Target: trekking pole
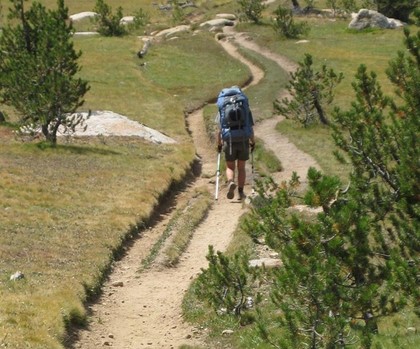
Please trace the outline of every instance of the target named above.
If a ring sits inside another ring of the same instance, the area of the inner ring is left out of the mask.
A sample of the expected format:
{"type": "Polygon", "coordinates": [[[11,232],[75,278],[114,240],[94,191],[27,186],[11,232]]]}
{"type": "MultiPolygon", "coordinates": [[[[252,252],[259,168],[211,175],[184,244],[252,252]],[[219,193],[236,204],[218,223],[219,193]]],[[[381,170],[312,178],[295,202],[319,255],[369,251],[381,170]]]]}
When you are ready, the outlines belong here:
{"type": "Polygon", "coordinates": [[[215,196],[215,200],[218,200],[219,185],[220,167],[221,152],[219,150],[217,158],[217,163],[216,180],[215,196]]]}
{"type": "Polygon", "coordinates": [[[255,195],[254,182],[254,153],[252,150],[251,155],[251,187],[252,185],[251,195],[253,196],[255,195]]]}

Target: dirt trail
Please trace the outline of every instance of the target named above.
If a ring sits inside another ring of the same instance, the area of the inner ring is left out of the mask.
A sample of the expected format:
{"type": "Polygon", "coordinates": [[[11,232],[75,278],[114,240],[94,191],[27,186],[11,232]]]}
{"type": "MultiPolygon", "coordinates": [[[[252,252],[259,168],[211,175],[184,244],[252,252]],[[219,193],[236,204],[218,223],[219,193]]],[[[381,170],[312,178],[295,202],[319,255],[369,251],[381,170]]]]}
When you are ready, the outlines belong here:
{"type": "MultiPolygon", "coordinates": [[[[141,349],[178,348],[181,344],[199,345],[204,334],[200,329],[193,328],[183,321],[181,310],[182,299],[192,279],[196,277],[202,268],[207,266],[206,256],[210,243],[217,250],[224,251],[230,240],[239,218],[245,211],[244,206],[235,199],[231,201],[225,198],[226,188],[222,183],[219,199],[213,206],[205,220],[196,230],[187,250],[178,266],[174,268],[164,268],[156,264],[142,273],[138,272],[141,260],[146,257],[151,247],[164,230],[170,218],[170,212],[163,215],[158,223],[133,244],[125,257],[116,264],[104,288],[103,296],[90,308],[91,318],[89,328],[78,333],[79,339],[73,344],[73,348],[91,349],[108,346],[121,349],[141,349]]],[[[315,161],[298,150],[294,145],[273,130],[280,118],[275,118],[256,125],[256,135],[264,135],[263,142],[279,156],[285,169],[276,179],[281,180],[289,178],[292,170],[297,171],[303,178],[309,166],[316,166],[315,161]]],[[[201,164],[201,176],[185,191],[179,194],[175,201],[179,204],[183,203],[194,188],[208,185],[209,191],[214,192],[214,175],[216,171],[216,153],[213,145],[202,141],[207,138],[202,121],[202,110],[190,114],[187,120],[201,164]]],[[[280,57],[258,47],[244,36],[228,29],[225,33],[239,44],[255,50],[276,62],[286,70],[295,69],[294,65],[280,57]]],[[[233,56],[239,59],[250,67],[253,77],[252,84],[258,83],[263,76],[262,71],[238,54],[235,46],[228,40],[222,40],[221,45],[233,56]]],[[[244,190],[250,192],[249,182],[244,190]]]]}
{"type": "MultiPolygon", "coordinates": [[[[274,152],[281,161],[285,170],[273,177],[279,182],[289,179],[294,171],[300,176],[302,183],[305,183],[306,175],[308,167],[320,168],[312,157],[296,148],[297,147],[286,138],[274,130],[277,123],[284,119],[282,116],[278,115],[274,117],[257,124],[255,128],[255,134],[259,137],[264,134],[263,140],[266,147],[274,152]]],[[[233,27],[227,27],[224,31],[234,42],[243,47],[256,52],[275,62],[284,70],[288,72],[296,71],[298,65],[284,56],[279,55],[259,46],[248,37],[246,33],[239,33],[235,32],[233,27]]],[[[281,99],[287,95],[288,91],[280,91],[278,98],[281,99]]],[[[232,52],[226,44],[222,44],[228,52],[232,52]]]]}

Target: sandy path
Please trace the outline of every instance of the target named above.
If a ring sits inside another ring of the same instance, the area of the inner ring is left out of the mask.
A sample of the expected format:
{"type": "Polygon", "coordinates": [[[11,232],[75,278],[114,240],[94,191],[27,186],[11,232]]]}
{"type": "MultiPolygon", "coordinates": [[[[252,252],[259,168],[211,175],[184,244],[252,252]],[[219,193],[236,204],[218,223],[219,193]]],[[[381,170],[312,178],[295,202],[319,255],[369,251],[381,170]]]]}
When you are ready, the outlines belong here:
{"type": "MultiPolygon", "coordinates": [[[[183,344],[200,344],[203,333],[183,321],[181,310],[182,299],[191,281],[200,272],[200,268],[207,266],[206,255],[210,244],[222,252],[227,246],[240,216],[246,211],[242,204],[233,200],[233,203],[225,198],[226,188],[222,184],[219,201],[215,202],[206,219],[195,232],[188,249],[177,267],[168,269],[157,265],[141,273],[137,272],[141,261],[145,257],[153,244],[165,228],[170,218],[170,212],[163,215],[157,224],[131,246],[125,257],[115,265],[113,272],[104,287],[103,295],[97,303],[91,306],[91,321],[89,328],[78,333],[79,338],[71,347],[88,349],[109,346],[121,349],[162,348],[177,348],[183,344]]],[[[256,125],[256,135],[264,135],[264,143],[279,156],[285,169],[278,178],[280,180],[289,178],[292,170],[296,171],[303,179],[309,166],[316,166],[315,161],[300,151],[284,137],[273,129],[280,118],[275,118],[256,125]]],[[[179,193],[176,202],[180,203],[185,202],[188,192],[199,186],[208,186],[210,191],[214,193],[214,184],[207,178],[214,176],[216,168],[216,154],[214,146],[202,141],[206,138],[202,120],[202,112],[198,111],[188,116],[188,123],[202,167],[202,174],[185,192],[179,193]]],[[[267,52],[246,39],[243,34],[236,34],[228,29],[226,33],[235,37],[238,44],[254,49],[277,62],[287,70],[294,69],[295,66],[280,56],[267,52]]],[[[263,76],[263,72],[239,55],[235,46],[228,40],[222,40],[221,44],[231,55],[241,60],[250,67],[253,77],[252,84],[258,83],[263,76]]],[[[245,190],[250,190],[248,183],[245,190]]]]}

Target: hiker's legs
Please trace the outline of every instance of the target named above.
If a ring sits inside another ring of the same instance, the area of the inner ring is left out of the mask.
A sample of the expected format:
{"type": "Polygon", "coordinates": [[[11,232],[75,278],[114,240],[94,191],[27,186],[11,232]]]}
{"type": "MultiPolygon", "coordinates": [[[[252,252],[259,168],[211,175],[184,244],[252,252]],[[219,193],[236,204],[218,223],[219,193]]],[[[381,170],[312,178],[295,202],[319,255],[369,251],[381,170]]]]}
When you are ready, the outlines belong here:
{"type": "Polygon", "coordinates": [[[234,183],[235,173],[235,161],[226,161],[226,175],[228,182],[228,187],[227,198],[229,199],[233,199],[234,195],[234,192],[236,188],[236,184],[234,183]]]}
{"type": "Polygon", "coordinates": [[[246,177],[246,168],[245,170],[246,161],[244,160],[238,160],[237,164],[238,172],[238,187],[240,190],[244,188],[246,177]]]}
{"type": "Polygon", "coordinates": [[[235,175],[235,161],[226,161],[226,177],[228,182],[230,181],[234,181],[235,175]]]}

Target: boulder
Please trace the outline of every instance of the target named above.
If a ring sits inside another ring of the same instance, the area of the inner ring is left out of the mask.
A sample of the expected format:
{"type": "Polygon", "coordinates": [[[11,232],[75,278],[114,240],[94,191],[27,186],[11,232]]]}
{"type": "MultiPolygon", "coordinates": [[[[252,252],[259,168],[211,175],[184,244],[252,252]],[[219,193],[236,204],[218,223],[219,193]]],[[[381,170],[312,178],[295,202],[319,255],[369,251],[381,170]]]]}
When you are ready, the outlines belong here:
{"type": "Polygon", "coordinates": [[[92,18],[98,15],[96,12],[88,11],[84,12],[83,12],[71,15],[68,17],[73,21],[78,21],[87,18],[92,18]]]}
{"type": "Polygon", "coordinates": [[[126,25],[130,24],[134,22],[134,18],[136,17],[133,16],[126,16],[122,18],[121,17],[120,24],[122,25],[126,25]]]}
{"type": "Polygon", "coordinates": [[[10,278],[11,281],[15,281],[20,280],[24,278],[24,274],[20,271],[17,271],[17,272],[11,275],[10,278]]]}
{"type": "Polygon", "coordinates": [[[179,26],[163,30],[156,34],[157,37],[159,37],[163,36],[168,38],[169,37],[173,35],[181,32],[185,32],[190,30],[190,26],[188,25],[181,25],[179,26]]]}
{"type": "Polygon", "coordinates": [[[233,21],[237,19],[236,15],[235,14],[221,13],[220,14],[216,14],[216,18],[221,19],[225,19],[233,21]]]}
{"type": "Polygon", "coordinates": [[[200,24],[200,27],[205,28],[215,29],[216,28],[221,28],[225,26],[234,26],[234,21],[228,19],[222,18],[217,18],[219,19],[215,19],[204,22],[200,24]]]}
{"type": "Polygon", "coordinates": [[[259,259],[254,259],[249,261],[249,266],[252,267],[261,267],[265,266],[267,268],[275,268],[281,266],[282,264],[281,260],[276,258],[261,258],[259,259]]]}
{"type": "Polygon", "coordinates": [[[393,29],[405,25],[400,21],[395,19],[391,19],[376,11],[372,10],[365,9],[361,9],[357,14],[352,14],[352,19],[347,28],[352,29],[360,30],[368,28],[372,28],[393,29]]]}
{"type": "Polygon", "coordinates": [[[88,36],[101,35],[97,32],[75,32],[74,35],[77,36],[88,36]]]}

